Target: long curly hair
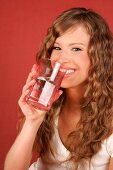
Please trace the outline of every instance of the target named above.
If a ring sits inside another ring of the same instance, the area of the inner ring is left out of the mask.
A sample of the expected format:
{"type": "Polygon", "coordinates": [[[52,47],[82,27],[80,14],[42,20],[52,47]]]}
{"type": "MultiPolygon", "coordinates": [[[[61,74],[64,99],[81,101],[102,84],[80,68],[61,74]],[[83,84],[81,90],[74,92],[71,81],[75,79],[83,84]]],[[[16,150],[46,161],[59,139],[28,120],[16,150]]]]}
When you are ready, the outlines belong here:
{"type": "MultiPolygon", "coordinates": [[[[91,63],[91,67],[89,71],[88,81],[86,90],[83,98],[82,105],[85,107],[81,107],[82,114],[76,130],[69,134],[67,139],[68,143],[68,149],[71,154],[70,160],[71,160],[76,164],[82,164],[83,161],[90,160],[101,148],[101,142],[105,139],[110,136],[113,131],[113,37],[108,25],[104,19],[98,14],[91,9],[81,8],[73,8],[61,13],[56,19],[48,30],[39,52],[37,55],[37,59],[44,57],[50,57],[54,43],[57,37],[58,37],[65,33],[68,29],[72,28],[73,29],[80,25],[84,26],[84,27],[90,36],[90,39],[88,49],[88,53],[91,63]]],[[[61,108],[65,99],[65,88],[64,92],[61,96],[53,105],[50,111],[46,115],[44,122],[41,125],[38,131],[35,143],[37,143],[37,139],[40,144],[42,153],[47,151],[47,149],[51,151],[54,155],[54,150],[51,145],[51,138],[54,132],[54,128],[53,122],[54,114],[56,110],[60,105],[61,108]]]]}

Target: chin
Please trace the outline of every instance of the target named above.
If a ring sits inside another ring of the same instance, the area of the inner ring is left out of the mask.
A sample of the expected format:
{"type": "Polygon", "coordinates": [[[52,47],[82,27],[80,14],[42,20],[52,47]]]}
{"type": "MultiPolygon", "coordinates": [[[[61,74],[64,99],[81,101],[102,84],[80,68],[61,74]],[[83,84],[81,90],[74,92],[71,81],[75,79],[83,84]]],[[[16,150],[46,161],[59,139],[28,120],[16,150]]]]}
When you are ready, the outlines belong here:
{"type": "Polygon", "coordinates": [[[87,83],[87,81],[81,82],[79,81],[78,83],[74,82],[70,81],[72,82],[66,82],[62,81],[61,86],[61,88],[65,88],[68,89],[66,88],[70,89],[74,89],[72,88],[76,89],[81,88],[81,89],[85,87],[87,83]]]}
{"type": "Polygon", "coordinates": [[[63,83],[61,84],[61,88],[76,88],[76,85],[72,86],[74,85],[70,84],[65,83],[67,84],[63,83]]]}

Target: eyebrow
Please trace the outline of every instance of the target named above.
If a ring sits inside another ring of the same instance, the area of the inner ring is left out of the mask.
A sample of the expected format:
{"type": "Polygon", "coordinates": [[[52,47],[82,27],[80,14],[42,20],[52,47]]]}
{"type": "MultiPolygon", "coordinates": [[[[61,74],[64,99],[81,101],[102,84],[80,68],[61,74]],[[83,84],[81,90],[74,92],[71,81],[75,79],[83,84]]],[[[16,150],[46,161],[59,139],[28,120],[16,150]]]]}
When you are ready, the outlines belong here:
{"type": "MultiPolygon", "coordinates": [[[[76,45],[81,45],[85,46],[85,44],[80,42],[81,43],[70,43],[69,46],[76,45]]],[[[56,44],[60,45],[61,44],[57,42],[53,43],[56,44]]]]}

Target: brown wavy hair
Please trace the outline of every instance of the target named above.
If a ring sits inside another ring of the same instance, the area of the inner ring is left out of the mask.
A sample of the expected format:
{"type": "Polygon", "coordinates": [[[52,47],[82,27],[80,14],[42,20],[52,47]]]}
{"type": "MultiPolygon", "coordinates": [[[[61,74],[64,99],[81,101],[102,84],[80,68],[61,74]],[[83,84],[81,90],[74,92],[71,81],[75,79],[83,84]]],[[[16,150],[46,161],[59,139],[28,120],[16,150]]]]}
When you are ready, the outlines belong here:
{"type": "MultiPolygon", "coordinates": [[[[83,25],[86,30],[90,36],[90,40],[88,48],[88,53],[91,63],[91,68],[89,71],[88,82],[85,94],[82,103],[83,107],[81,107],[82,114],[76,130],[69,134],[67,139],[68,143],[68,149],[71,154],[70,160],[71,160],[76,164],[81,164],[87,160],[89,160],[100,150],[101,146],[101,142],[111,135],[113,131],[113,39],[112,34],[107,23],[106,22],[103,17],[102,17],[91,9],[81,8],[72,8],[60,14],[56,19],[48,30],[44,40],[41,48],[37,55],[37,59],[44,57],[50,57],[54,43],[57,37],[61,36],[64,33],[71,28],[74,29],[76,26],[83,25]]],[[[35,143],[37,143],[37,139],[40,144],[42,153],[47,151],[48,148],[54,155],[54,150],[51,145],[51,138],[54,132],[53,123],[54,114],[56,110],[60,105],[61,108],[65,99],[65,88],[64,91],[63,95],[54,103],[50,111],[46,115],[44,122],[41,125],[37,133],[37,137],[35,143]]]]}

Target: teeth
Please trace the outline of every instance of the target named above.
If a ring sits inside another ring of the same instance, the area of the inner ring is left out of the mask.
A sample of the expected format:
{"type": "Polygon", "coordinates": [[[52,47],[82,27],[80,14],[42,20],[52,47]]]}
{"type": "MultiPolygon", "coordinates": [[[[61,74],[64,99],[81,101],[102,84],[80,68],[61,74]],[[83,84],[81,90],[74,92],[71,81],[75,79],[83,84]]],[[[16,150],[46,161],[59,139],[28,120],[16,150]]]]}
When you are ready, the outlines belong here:
{"type": "Polygon", "coordinates": [[[67,69],[66,74],[73,73],[75,71],[73,70],[68,70],[67,69]]]}
{"type": "Polygon", "coordinates": [[[69,74],[75,72],[75,70],[70,69],[72,70],[60,69],[61,72],[66,72],[66,74],[69,74]]]}
{"type": "Polygon", "coordinates": [[[66,69],[60,69],[61,72],[66,72],[66,69]]]}

